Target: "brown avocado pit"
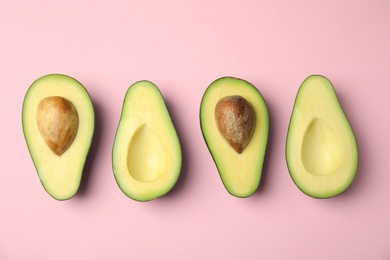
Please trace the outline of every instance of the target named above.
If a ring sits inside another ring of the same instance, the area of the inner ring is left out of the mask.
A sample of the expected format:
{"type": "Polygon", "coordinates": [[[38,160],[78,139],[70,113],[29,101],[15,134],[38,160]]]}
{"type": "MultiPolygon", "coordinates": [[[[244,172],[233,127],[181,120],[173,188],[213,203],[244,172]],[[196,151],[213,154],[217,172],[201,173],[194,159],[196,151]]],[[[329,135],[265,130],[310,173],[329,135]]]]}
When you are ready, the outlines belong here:
{"type": "Polygon", "coordinates": [[[237,153],[241,154],[244,150],[248,144],[252,137],[254,130],[256,122],[256,117],[254,109],[250,103],[245,99],[240,96],[236,95],[234,96],[228,96],[221,99],[217,104],[215,108],[215,117],[218,129],[220,133],[229,144],[237,153]]]}
{"type": "Polygon", "coordinates": [[[51,96],[41,100],[38,106],[36,116],[38,129],[49,148],[58,156],[62,155],[72,144],[77,134],[79,123],[78,112],[70,101],[60,96],[51,96]]]}

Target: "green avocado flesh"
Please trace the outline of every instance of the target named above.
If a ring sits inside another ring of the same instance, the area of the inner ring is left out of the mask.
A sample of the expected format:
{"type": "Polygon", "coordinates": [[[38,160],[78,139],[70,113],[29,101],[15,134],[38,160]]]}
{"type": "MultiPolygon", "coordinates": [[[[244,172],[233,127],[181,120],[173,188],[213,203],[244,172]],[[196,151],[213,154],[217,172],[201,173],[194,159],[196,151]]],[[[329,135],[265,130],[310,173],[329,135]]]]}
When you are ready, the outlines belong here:
{"type": "Polygon", "coordinates": [[[75,79],[65,75],[57,74],[51,74],[42,77],[33,82],[26,94],[24,99],[22,111],[22,122],[25,139],[31,156],[41,182],[45,190],[54,198],[58,200],[66,200],[72,197],[77,193],[80,183],[84,166],[90,147],[94,131],[94,111],[92,102],[86,89],[75,79]]]}
{"type": "Polygon", "coordinates": [[[260,92],[253,85],[246,81],[241,79],[230,77],[223,77],[215,81],[208,87],[203,96],[200,109],[200,122],[203,135],[206,143],[216,165],[223,183],[228,192],[234,196],[239,197],[250,197],[257,189],[260,182],[266,149],[268,140],[269,126],[269,118],[267,106],[260,92]],[[224,131],[225,126],[233,128],[224,131]],[[236,143],[244,143],[238,147],[236,143]],[[227,103],[223,104],[227,99],[227,103]]]}
{"type": "Polygon", "coordinates": [[[347,189],[353,181],[356,174],[358,163],[358,151],[356,139],[350,124],[342,109],[333,86],[331,82],[325,77],[318,75],[311,75],[302,84],[297,94],[289,126],[286,144],[286,158],[289,171],[292,178],[298,188],[308,195],[315,198],[326,198],[333,197],[341,193],[347,189]]]}
{"type": "Polygon", "coordinates": [[[118,185],[125,195],[137,201],[149,201],[162,196],[170,191],[174,186],[177,181],[180,174],[182,162],[181,146],[175,129],[161,93],[155,84],[148,81],[139,81],[130,86],[125,97],[121,116],[114,143],[112,155],[113,169],[115,178],[118,185]]]}

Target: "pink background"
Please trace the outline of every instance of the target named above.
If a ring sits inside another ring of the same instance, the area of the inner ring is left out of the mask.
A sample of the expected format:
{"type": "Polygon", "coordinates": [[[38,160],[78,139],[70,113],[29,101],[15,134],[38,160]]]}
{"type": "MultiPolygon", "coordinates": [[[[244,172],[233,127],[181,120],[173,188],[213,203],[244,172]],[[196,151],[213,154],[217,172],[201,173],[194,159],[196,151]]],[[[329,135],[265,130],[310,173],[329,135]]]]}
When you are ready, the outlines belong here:
{"type": "Polygon", "coordinates": [[[1,79],[0,112],[1,123],[0,148],[1,167],[0,182],[0,259],[384,259],[390,259],[390,122],[389,118],[390,28],[390,1],[286,1],[118,1],[114,0],[80,1],[0,1],[0,57],[1,79]],[[95,138],[79,193],[69,201],[60,202],[51,198],[41,186],[24,140],[21,123],[21,109],[24,96],[31,83],[39,77],[50,73],[63,73],[76,78],[87,88],[94,102],[96,115],[95,138]],[[313,73],[323,74],[332,81],[357,137],[360,151],[359,172],[353,184],[344,194],[331,199],[317,200],[304,195],[291,180],[285,162],[285,138],[295,96],[299,86],[306,77],[313,73]],[[114,179],[111,164],[111,152],[125,92],[132,83],[142,79],[152,80],[159,87],[164,95],[181,140],[184,161],[180,180],[169,195],[148,203],[140,203],[127,198],[119,189],[114,179]],[[226,75],[244,78],[253,83],[263,94],[270,110],[271,128],[264,175],[258,192],[250,198],[238,199],[228,194],[222,184],[215,166],[202,137],[198,117],[201,98],[206,88],[213,80],[226,75]]]}

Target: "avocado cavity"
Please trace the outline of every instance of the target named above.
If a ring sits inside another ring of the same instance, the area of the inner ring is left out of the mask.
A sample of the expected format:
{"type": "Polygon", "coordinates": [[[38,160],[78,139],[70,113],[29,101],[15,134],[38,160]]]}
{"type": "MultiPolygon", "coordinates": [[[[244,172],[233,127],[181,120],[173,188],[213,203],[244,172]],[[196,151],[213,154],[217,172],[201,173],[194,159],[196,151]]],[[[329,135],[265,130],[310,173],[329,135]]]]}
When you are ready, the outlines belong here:
{"type": "Polygon", "coordinates": [[[135,131],[134,135],[131,140],[129,145],[127,161],[127,165],[129,173],[136,180],[142,182],[151,182],[157,179],[165,172],[167,157],[163,144],[161,140],[150,126],[146,124],[144,124],[135,131]]]}
{"type": "Polygon", "coordinates": [[[316,175],[328,175],[340,168],[344,157],[344,148],[342,145],[339,137],[329,123],[316,117],[310,124],[304,136],[302,146],[302,162],[309,174],[316,175]]]}

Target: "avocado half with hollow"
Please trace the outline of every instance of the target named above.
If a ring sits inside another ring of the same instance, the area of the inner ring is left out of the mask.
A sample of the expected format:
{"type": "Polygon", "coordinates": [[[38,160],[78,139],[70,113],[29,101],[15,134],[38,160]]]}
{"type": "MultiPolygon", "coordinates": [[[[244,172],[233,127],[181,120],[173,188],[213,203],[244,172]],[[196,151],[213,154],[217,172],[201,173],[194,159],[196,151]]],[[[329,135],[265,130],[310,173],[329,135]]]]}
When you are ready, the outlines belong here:
{"type": "Polygon", "coordinates": [[[170,191],[176,183],[180,174],[182,162],[181,146],[174,126],[160,90],[151,81],[139,81],[130,86],[125,96],[121,115],[114,143],[112,155],[113,169],[115,178],[118,185],[125,195],[137,201],[149,201],[164,195],[170,191]]]}
{"type": "Polygon", "coordinates": [[[78,190],[82,176],[84,166],[91,144],[94,131],[94,111],[92,102],[88,93],[81,83],[74,79],[68,76],[59,74],[51,74],[42,77],[33,82],[26,94],[24,99],[22,111],[22,122],[25,139],[31,156],[41,182],[46,191],[54,198],[58,200],[65,200],[74,196],[78,190]]]}
{"type": "Polygon", "coordinates": [[[358,149],[356,139],[350,124],[340,104],[333,86],[331,82],[326,78],[320,75],[311,75],[301,85],[297,94],[288,130],[286,146],[286,158],[289,171],[292,178],[298,188],[308,195],[317,198],[327,198],[336,196],[346,190],[352,183],[356,174],[358,163],[358,149]]]}
{"type": "Polygon", "coordinates": [[[200,120],[202,132],[206,143],[216,165],[223,183],[228,192],[237,197],[250,197],[257,189],[261,178],[268,139],[269,127],[269,119],[268,110],[264,99],[258,89],[250,83],[242,79],[230,77],[224,77],[216,80],[208,87],[203,96],[200,108],[200,120]]]}

